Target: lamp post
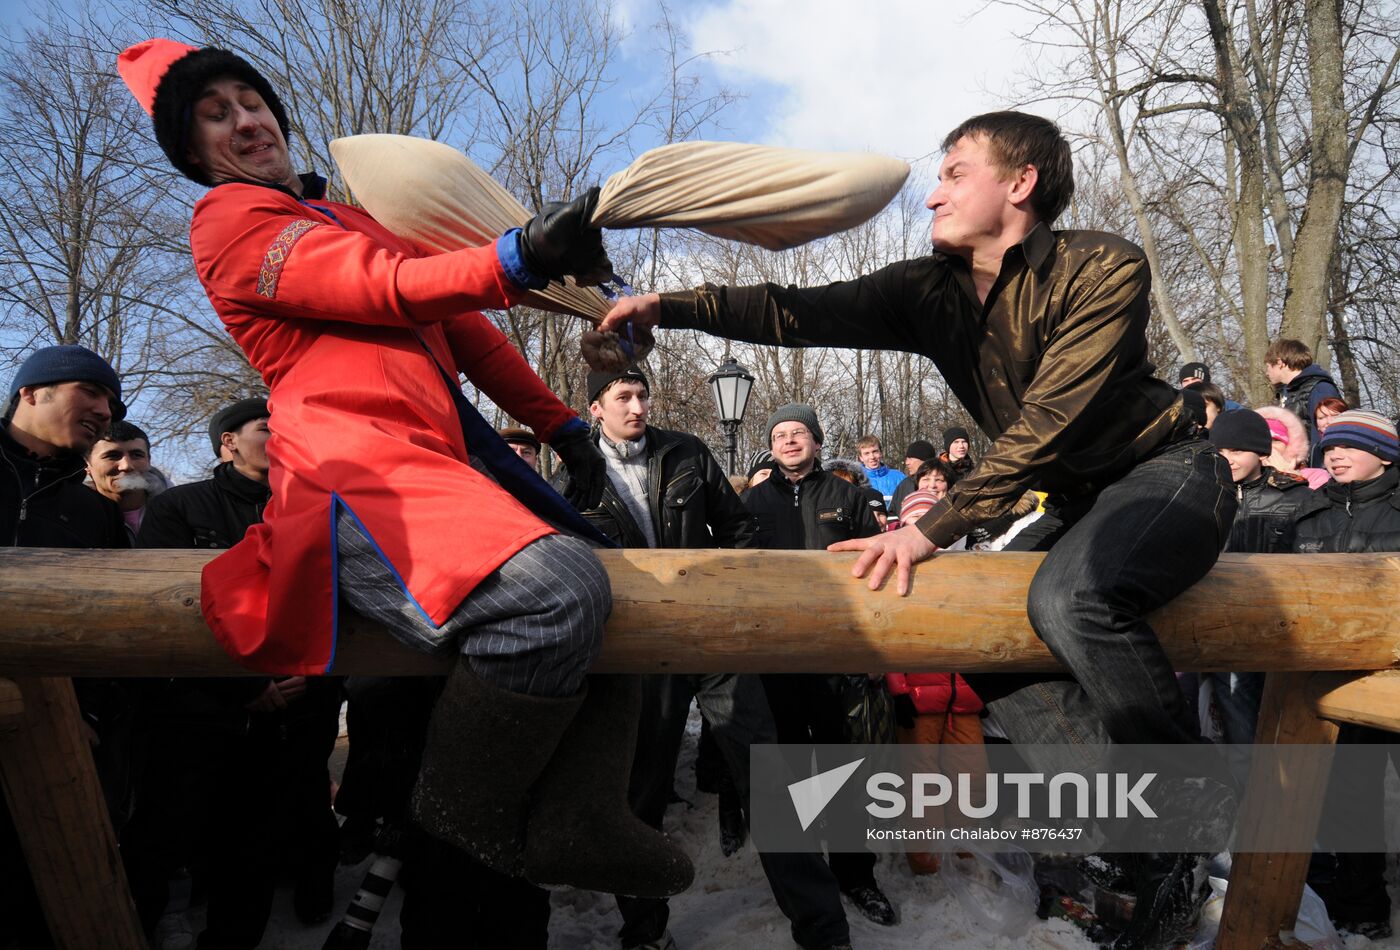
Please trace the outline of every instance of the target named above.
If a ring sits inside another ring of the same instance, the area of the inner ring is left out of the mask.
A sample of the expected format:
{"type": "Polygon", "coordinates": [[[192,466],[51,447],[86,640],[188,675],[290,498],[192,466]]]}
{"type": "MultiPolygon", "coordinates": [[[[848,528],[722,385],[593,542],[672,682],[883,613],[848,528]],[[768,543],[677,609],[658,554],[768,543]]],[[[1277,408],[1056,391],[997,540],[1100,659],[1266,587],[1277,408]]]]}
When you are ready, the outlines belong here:
{"type": "Polygon", "coordinates": [[[719,420],[726,433],[728,441],[728,474],[733,475],[735,470],[737,447],[737,430],[743,419],[754,378],[730,356],[726,355],[725,361],[708,379],[716,403],[719,420]]]}

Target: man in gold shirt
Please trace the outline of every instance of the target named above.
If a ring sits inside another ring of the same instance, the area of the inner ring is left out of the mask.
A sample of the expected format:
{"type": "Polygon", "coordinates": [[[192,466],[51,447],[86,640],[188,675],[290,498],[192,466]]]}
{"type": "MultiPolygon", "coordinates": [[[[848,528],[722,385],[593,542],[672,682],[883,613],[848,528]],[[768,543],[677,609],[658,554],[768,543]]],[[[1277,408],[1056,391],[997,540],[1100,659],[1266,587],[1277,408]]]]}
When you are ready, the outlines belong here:
{"type": "MultiPolygon", "coordinates": [[[[1155,378],[1147,350],[1150,272],[1142,250],[1122,238],[1097,232],[1050,229],[1074,193],[1070,147],[1053,122],[1021,113],[1003,112],[972,117],[946,137],[939,184],[926,201],[933,213],[932,253],[850,280],[814,288],[704,286],[692,291],[624,299],[599,328],[612,331],[625,324],[697,329],[727,338],[786,346],[830,346],[904,350],[928,356],[993,444],[967,475],[915,523],[890,533],[834,544],[830,550],[863,551],[853,570],[876,589],[893,571],[901,594],[909,590],[914,565],[1012,507],[1028,487],[1050,493],[1047,514],[1016,538],[1010,549],[1049,551],[1031,587],[1027,613],[1038,634],[1075,677],[1019,689],[991,703],[992,718],[1017,744],[1094,742],[1172,744],[1199,742],[1201,736],[1147,616],[1209,572],[1227,535],[1236,505],[1228,466],[1202,437],[1196,399],[1155,378]]],[[[1140,912],[1115,947],[1166,947],[1193,919],[1204,897],[1201,855],[1153,854],[1133,860],[1140,912]]]]}

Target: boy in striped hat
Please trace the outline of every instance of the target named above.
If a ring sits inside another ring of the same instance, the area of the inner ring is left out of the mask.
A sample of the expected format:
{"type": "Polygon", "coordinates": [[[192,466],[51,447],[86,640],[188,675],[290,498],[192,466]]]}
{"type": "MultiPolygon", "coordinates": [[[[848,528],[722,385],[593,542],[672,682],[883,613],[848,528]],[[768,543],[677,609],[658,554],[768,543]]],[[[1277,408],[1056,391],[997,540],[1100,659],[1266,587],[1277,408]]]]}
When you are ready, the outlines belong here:
{"type": "MultiPolygon", "coordinates": [[[[1312,505],[1305,505],[1297,520],[1293,551],[1301,553],[1375,553],[1400,551],[1400,450],[1395,423],[1376,412],[1351,409],[1335,416],[1321,438],[1325,466],[1334,480],[1314,493],[1312,505]]],[[[1340,930],[1379,940],[1391,936],[1391,904],[1385,881],[1385,853],[1338,853],[1334,870],[1310,874],[1310,882],[1324,900],[1330,916],[1340,930]]],[[[1370,775],[1331,785],[1327,807],[1328,813],[1349,815],[1349,821],[1369,827],[1375,835],[1385,835],[1385,758],[1376,758],[1370,775]]],[[[1343,725],[1338,737],[1339,744],[1395,743],[1396,735],[1368,727],[1343,725]]]]}

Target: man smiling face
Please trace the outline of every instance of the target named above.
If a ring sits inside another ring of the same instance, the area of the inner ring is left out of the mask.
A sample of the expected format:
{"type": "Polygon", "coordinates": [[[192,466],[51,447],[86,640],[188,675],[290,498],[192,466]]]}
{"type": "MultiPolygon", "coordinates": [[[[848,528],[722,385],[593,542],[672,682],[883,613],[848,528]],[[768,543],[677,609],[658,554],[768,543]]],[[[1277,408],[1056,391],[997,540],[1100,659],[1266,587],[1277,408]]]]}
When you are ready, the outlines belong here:
{"type": "Polygon", "coordinates": [[[112,405],[113,393],[104,386],[91,381],[71,381],[49,385],[21,388],[12,419],[11,434],[27,448],[39,455],[85,454],[107,430],[113,417],[112,405]]]}
{"type": "Polygon", "coordinates": [[[211,82],[195,104],[190,139],[189,157],[214,183],[241,180],[287,185],[295,190],[299,183],[292,171],[288,147],[276,118],[261,96],[251,85],[238,79],[226,77],[211,82]]]}

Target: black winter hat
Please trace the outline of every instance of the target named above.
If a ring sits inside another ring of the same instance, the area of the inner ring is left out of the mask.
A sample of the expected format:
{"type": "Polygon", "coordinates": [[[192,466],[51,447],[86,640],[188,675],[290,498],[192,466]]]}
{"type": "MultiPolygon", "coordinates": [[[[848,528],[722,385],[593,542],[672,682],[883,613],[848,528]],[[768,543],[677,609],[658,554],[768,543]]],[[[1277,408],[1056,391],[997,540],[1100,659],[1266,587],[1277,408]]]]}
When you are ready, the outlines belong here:
{"type": "Polygon", "coordinates": [[[905,458],[914,458],[924,461],[930,461],[937,457],[937,452],[934,446],[930,442],[920,439],[910,443],[906,449],[905,454],[905,458]]]}
{"type": "Polygon", "coordinates": [[[649,391],[649,382],[638,366],[632,365],[621,371],[597,370],[591,371],[587,374],[586,386],[590,403],[597,401],[602,392],[612,383],[619,380],[627,380],[641,383],[649,391]]]}
{"type": "Polygon", "coordinates": [[[806,404],[790,403],[780,407],[769,416],[767,423],[767,430],[768,438],[771,444],[773,429],[783,422],[796,422],[805,426],[811,433],[815,442],[819,445],[824,444],[824,434],[820,426],[815,410],[811,406],[806,404]]]}
{"type": "Polygon", "coordinates": [[[773,466],[774,458],[771,451],[767,449],[762,449],[754,453],[750,460],[747,475],[751,479],[759,470],[773,466]]]}
{"type": "Polygon", "coordinates": [[[952,442],[958,439],[962,439],[970,443],[970,437],[966,428],[959,426],[953,426],[944,430],[943,434],[945,451],[949,448],[952,442]]]}
{"type": "Polygon", "coordinates": [[[1218,448],[1252,452],[1267,457],[1272,451],[1272,437],[1267,421],[1255,411],[1247,409],[1226,411],[1218,415],[1210,430],[1210,441],[1218,448]]]}
{"type": "Polygon", "coordinates": [[[174,61],[159,82],[154,99],[152,117],[158,142],[175,168],[194,181],[207,186],[214,184],[203,169],[190,161],[188,155],[190,131],[193,123],[193,109],[200,96],[211,82],[224,77],[230,77],[245,82],[259,94],[270,110],[289,144],[291,139],[290,124],[284,107],[269,83],[253,66],[236,53],[208,46],[190,53],[174,61]]]}
{"type": "Polygon", "coordinates": [[[3,411],[7,420],[13,412],[21,388],[77,381],[96,383],[105,387],[114,395],[111,401],[112,422],[123,420],[127,410],[121,398],[121,384],[118,375],[108,362],[96,353],[80,345],[70,344],[42,348],[34,352],[20,367],[12,379],[3,411]]]}
{"type": "Polygon", "coordinates": [[[1201,362],[1189,362],[1182,366],[1179,373],[1179,381],[1184,381],[1189,378],[1196,378],[1203,382],[1207,383],[1211,382],[1210,372],[1208,366],[1201,362]]]}
{"type": "Polygon", "coordinates": [[[541,442],[530,429],[519,427],[507,427],[498,430],[498,435],[508,444],[530,445],[538,453],[542,448],[541,442]]]}
{"type": "Polygon", "coordinates": [[[223,433],[235,431],[250,421],[271,417],[266,398],[257,397],[241,400],[222,409],[212,417],[209,427],[209,434],[215,458],[219,458],[223,433]]]}

